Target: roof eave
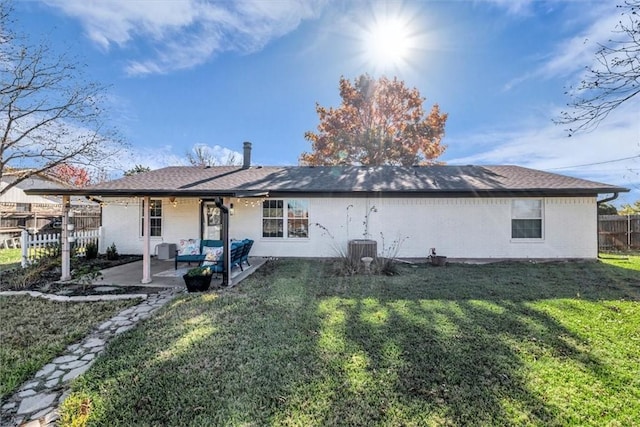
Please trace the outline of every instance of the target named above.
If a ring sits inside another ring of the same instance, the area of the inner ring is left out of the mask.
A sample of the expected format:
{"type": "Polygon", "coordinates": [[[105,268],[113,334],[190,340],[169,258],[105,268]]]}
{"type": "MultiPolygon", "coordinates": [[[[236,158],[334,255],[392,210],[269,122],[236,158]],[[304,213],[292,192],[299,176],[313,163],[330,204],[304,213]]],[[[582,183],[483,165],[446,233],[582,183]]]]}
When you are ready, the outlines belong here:
{"type": "Polygon", "coordinates": [[[172,189],[168,190],[160,189],[82,189],[75,188],[59,189],[33,189],[25,190],[25,194],[34,195],[65,196],[126,197],[141,197],[145,196],[160,197],[260,197],[268,195],[275,196],[279,194],[301,194],[333,196],[340,195],[347,196],[375,194],[377,195],[406,196],[469,197],[478,197],[539,196],[595,196],[602,194],[629,192],[629,189],[621,187],[598,187],[594,188],[558,188],[546,189],[542,188],[522,189],[468,189],[450,190],[444,189],[390,190],[334,190],[283,189],[269,191],[261,190],[196,190],[172,189]]]}
{"type": "MultiPolygon", "coordinates": [[[[145,196],[166,197],[209,197],[213,196],[230,197],[234,197],[240,192],[231,190],[226,190],[222,191],[218,190],[207,191],[171,190],[145,189],[138,190],[128,189],[31,189],[24,192],[29,195],[78,196],[111,197],[141,197],[145,196]]],[[[241,193],[247,193],[245,190],[241,193]]]]}
{"type": "Polygon", "coordinates": [[[578,197],[583,196],[592,197],[601,194],[608,194],[622,192],[629,192],[630,189],[614,187],[609,187],[588,189],[583,188],[567,189],[481,189],[447,190],[442,189],[426,190],[397,190],[391,191],[369,190],[350,191],[310,190],[299,189],[289,190],[276,190],[270,191],[270,197],[289,194],[306,194],[318,196],[324,195],[329,196],[371,195],[406,196],[447,197],[499,197],[522,196],[534,197],[553,196],[563,196],[578,197]]]}

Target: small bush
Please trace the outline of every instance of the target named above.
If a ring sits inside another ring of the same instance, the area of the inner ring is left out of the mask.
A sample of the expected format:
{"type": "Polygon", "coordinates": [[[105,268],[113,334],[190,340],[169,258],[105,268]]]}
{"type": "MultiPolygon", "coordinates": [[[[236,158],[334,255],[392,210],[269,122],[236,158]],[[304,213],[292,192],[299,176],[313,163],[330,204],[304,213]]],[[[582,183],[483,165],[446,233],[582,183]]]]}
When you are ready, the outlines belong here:
{"type": "Polygon", "coordinates": [[[119,257],[115,243],[111,243],[113,244],[107,248],[106,252],[106,256],[108,260],[117,260],[119,257]]]}
{"type": "Polygon", "coordinates": [[[38,282],[46,271],[59,264],[59,260],[50,258],[43,258],[24,268],[16,270],[11,276],[12,284],[12,289],[19,290],[27,288],[38,282]]]}
{"type": "Polygon", "coordinates": [[[86,245],[85,250],[85,256],[86,260],[92,260],[97,258],[98,254],[98,246],[95,242],[91,242],[86,245]]]}
{"type": "Polygon", "coordinates": [[[102,279],[102,274],[98,266],[86,265],[82,265],[72,272],[72,278],[85,289],[95,281],[98,279],[102,279]]]}
{"type": "Polygon", "coordinates": [[[200,276],[209,276],[213,273],[210,266],[198,266],[200,267],[195,267],[189,270],[188,269],[187,275],[191,277],[200,276]]]}
{"type": "Polygon", "coordinates": [[[335,258],[335,262],[333,265],[333,273],[338,276],[352,276],[358,274],[362,268],[361,267],[360,263],[356,262],[345,254],[346,255],[339,256],[335,258]]]}
{"type": "Polygon", "coordinates": [[[377,257],[374,265],[372,269],[379,274],[383,274],[389,276],[393,276],[399,274],[399,270],[398,269],[397,264],[394,258],[377,257]]]}

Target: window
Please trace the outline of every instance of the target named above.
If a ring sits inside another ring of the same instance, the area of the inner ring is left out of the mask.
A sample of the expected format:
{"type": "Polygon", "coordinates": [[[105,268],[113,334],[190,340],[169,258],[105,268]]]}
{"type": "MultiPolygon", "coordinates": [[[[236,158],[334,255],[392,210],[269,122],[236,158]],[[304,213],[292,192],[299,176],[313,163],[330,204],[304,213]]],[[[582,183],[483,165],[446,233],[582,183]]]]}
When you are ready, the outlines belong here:
{"type": "MultiPolygon", "coordinates": [[[[162,201],[151,199],[150,202],[150,237],[158,237],[162,236],[162,201]]],[[[144,236],[144,201],[142,202],[141,219],[141,235],[144,236]]]]}
{"type": "Polygon", "coordinates": [[[30,212],[31,210],[31,204],[29,203],[16,203],[16,212],[30,212]]]}
{"type": "Polygon", "coordinates": [[[542,239],[543,205],[542,200],[512,200],[512,239],[542,239]]]}
{"type": "Polygon", "coordinates": [[[308,238],[308,203],[305,201],[292,200],[287,203],[287,232],[288,230],[287,236],[290,238],[308,238]]]}
{"type": "Polygon", "coordinates": [[[285,200],[265,200],[263,203],[263,230],[262,237],[284,238],[285,234],[287,238],[308,238],[308,201],[292,200],[286,201],[286,211],[285,209],[285,200]]]}

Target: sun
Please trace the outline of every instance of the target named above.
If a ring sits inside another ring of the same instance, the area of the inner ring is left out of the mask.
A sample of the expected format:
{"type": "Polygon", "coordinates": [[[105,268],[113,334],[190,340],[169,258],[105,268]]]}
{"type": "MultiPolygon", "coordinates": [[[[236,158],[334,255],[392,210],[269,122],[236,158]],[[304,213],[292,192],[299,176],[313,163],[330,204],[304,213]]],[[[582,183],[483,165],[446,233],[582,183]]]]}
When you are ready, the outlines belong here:
{"type": "Polygon", "coordinates": [[[365,60],[376,68],[383,69],[398,69],[407,65],[410,59],[413,50],[416,49],[415,37],[413,34],[410,21],[400,16],[383,16],[374,18],[371,23],[364,27],[362,37],[364,48],[365,60]]]}

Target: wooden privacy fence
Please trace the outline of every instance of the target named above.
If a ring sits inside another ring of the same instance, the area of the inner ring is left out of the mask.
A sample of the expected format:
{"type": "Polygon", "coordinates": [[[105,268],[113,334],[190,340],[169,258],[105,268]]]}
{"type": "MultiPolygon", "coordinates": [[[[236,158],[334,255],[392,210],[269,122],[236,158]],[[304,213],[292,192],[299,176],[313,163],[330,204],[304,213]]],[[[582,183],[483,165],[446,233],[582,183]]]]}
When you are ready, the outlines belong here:
{"type": "Polygon", "coordinates": [[[82,230],[97,230],[101,225],[101,217],[99,212],[96,213],[90,212],[88,213],[76,213],[73,219],[73,223],[75,224],[75,230],[81,231],[82,230]]]}
{"type": "MultiPolygon", "coordinates": [[[[21,235],[21,246],[22,250],[21,265],[25,267],[35,260],[47,257],[54,257],[59,255],[61,250],[61,233],[49,234],[30,234],[24,229],[21,235]]],[[[102,227],[98,229],[68,232],[70,233],[69,241],[76,256],[85,256],[87,244],[94,243],[97,247],[102,233],[102,227]]]]}
{"type": "Polygon", "coordinates": [[[599,250],[635,250],[640,249],[640,215],[600,215],[598,223],[598,238],[599,250]]]}

